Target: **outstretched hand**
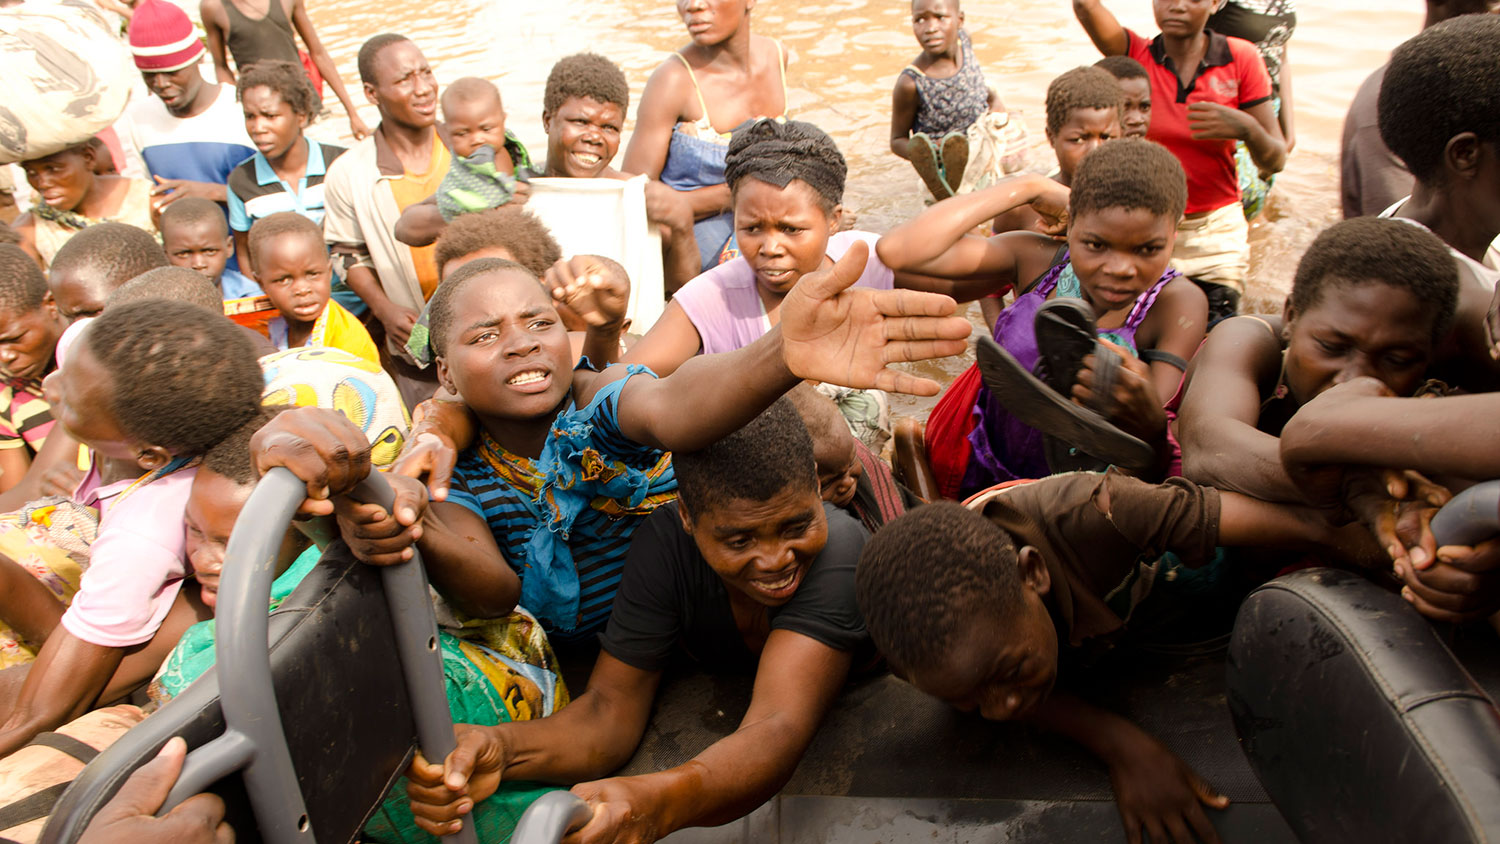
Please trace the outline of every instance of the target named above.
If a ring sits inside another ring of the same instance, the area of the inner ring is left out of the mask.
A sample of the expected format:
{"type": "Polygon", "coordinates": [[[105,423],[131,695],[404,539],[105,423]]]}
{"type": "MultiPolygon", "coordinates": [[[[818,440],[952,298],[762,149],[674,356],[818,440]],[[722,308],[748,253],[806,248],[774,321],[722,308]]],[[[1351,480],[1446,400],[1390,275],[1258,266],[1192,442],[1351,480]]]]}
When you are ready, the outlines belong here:
{"type": "Polygon", "coordinates": [[[786,296],[780,308],[784,360],[789,370],[799,378],[863,389],[872,388],[924,396],[937,395],[941,389],[937,382],[891,368],[889,364],[943,357],[963,353],[972,326],[956,313],[958,307],[952,298],[939,294],[905,290],[876,290],[852,287],[862,274],[869,256],[868,245],[858,241],[830,268],[805,275],[786,296]]]}
{"type": "Polygon", "coordinates": [[[1143,829],[1153,844],[1160,842],[1219,844],[1220,838],[1203,810],[1204,806],[1221,810],[1227,807],[1230,801],[1211,787],[1180,758],[1157,740],[1142,733],[1110,765],[1110,779],[1129,844],[1141,844],[1143,829]]]}

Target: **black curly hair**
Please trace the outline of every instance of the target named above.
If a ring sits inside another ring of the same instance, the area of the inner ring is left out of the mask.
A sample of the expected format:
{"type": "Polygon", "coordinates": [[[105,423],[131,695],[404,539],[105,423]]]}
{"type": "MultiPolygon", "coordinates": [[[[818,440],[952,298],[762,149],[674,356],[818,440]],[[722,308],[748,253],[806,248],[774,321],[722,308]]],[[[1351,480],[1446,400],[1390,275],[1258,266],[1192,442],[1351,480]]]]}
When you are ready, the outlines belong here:
{"type": "Polygon", "coordinates": [[[1500,143],[1500,59],[1500,16],[1473,14],[1452,18],[1428,28],[1393,51],[1380,90],[1378,101],[1379,129],[1383,141],[1420,182],[1441,186],[1443,182],[1443,160],[1448,141],[1460,133],[1473,132],[1481,142],[1493,145],[1500,143]]]}
{"type": "Polygon", "coordinates": [[[1434,339],[1442,337],[1451,326],[1456,312],[1460,286],[1457,265],[1446,244],[1429,231],[1399,220],[1360,216],[1337,223],[1322,232],[1303,255],[1297,266],[1289,299],[1292,309],[1303,315],[1321,302],[1329,286],[1379,283],[1406,290],[1430,309],[1434,339]]]}
{"type": "Polygon", "coordinates": [[[310,219],[296,212],[286,211],[272,214],[255,221],[248,234],[248,249],[252,262],[257,263],[267,241],[276,237],[288,235],[300,235],[313,241],[327,252],[321,227],[310,219]]]}
{"type": "Polygon", "coordinates": [[[600,103],[612,103],[618,105],[623,115],[628,109],[630,92],[628,83],[621,68],[605,56],[590,52],[582,52],[562,58],[552,67],[546,82],[543,107],[544,114],[555,114],[564,102],[575,97],[586,97],[600,103]]]}
{"type": "Polygon", "coordinates": [[[1056,135],[1073,111],[1081,109],[1119,109],[1123,100],[1116,78],[1104,70],[1094,67],[1078,67],[1067,71],[1052,80],[1048,87],[1046,97],[1046,131],[1049,136],[1056,135]]]}
{"type": "Polygon", "coordinates": [[[188,302],[199,306],[219,315],[223,314],[223,302],[220,290],[215,284],[198,272],[183,267],[169,266],[150,270],[124,284],[110,293],[105,302],[106,308],[114,308],[130,302],[146,299],[162,299],[188,302]]]}
{"type": "Polygon", "coordinates": [[[915,509],[881,527],[865,544],[856,572],[856,597],[875,645],[895,668],[907,669],[944,664],[959,632],[966,628],[975,611],[990,611],[1003,618],[1020,610],[1023,594],[1015,543],[1005,531],[983,515],[954,502],[935,502],[915,509]]]}
{"type": "Polygon", "coordinates": [[[260,398],[264,383],[254,348],[242,329],[229,320],[190,302],[148,299],[109,308],[89,325],[82,339],[111,379],[111,410],[124,432],[140,441],[166,449],[176,455],[197,455],[206,452],[260,412],[260,398]]]}
{"type": "Polygon", "coordinates": [[[831,137],[813,124],[799,121],[778,122],[770,119],[759,119],[735,129],[727,151],[725,177],[732,191],[748,176],[783,189],[793,180],[801,180],[815,191],[826,214],[841,203],[847,175],[846,160],[831,137]]]}
{"type": "MultiPolygon", "coordinates": [[[[141,229],[124,223],[105,222],[92,225],[73,235],[58,251],[51,263],[49,272],[52,280],[86,273],[95,275],[112,289],[149,270],[170,265],[162,247],[152,235],[141,229]]],[[[168,206],[168,210],[187,201],[181,200],[168,206]]]]}
{"type": "Polygon", "coordinates": [[[484,212],[461,215],[451,222],[435,244],[434,256],[440,275],[449,262],[483,249],[503,248],[519,263],[539,278],[562,257],[561,248],[543,222],[519,205],[508,204],[484,212]]]}
{"type": "Polygon", "coordinates": [[[321,98],[313,87],[301,65],[287,61],[261,60],[250,65],[241,72],[236,83],[236,97],[242,101],[246,91],[256,87],[265,87],[278,94],[293,113],[307,117],[311,122],[321,110],[321,98]]]}
{"type": "Polygon", "coordinates": [[[13,314],[25,314],[40,307],[47,291],[46,277],[33,259],[18,246],[12,243],[0,243],[0,313],[13,314]]]}
{"type": "Polygon", "coordinates": [[[1184,212],[1187,200],[1186,176],[1178,159],[1158,143],[1138,138],[1121,138],[1101,145],[1082,160],[1074,176],[1070,196],[1070,214],[1075,221],[1082,214],[1111,208],[1144,209],[1155,215],[1179,219],[1184,212]]]}
{"type": "Polygon", "coordinates": [[[1107,56],[1092,65],[1107,72],[1116,80],[1140,79],[1149,80],[1148,71],[1139,61],[1124,55],[1107,56]]]}
{"type": "Polygon", "coordinates": [[[454,321],[458,316],[454,306],[455,301],[467,286],[477,277],[505,272],[516,272],[539,282],[538,277],[525,266],[517,262],[496,258],[484,258],[467,263],[441,282],[428,304],[430,343],[436,355],[444,357],[454,321]]]}
{"type": "Polygon", "coordinates": [[[357,68],[362,84],[377,85],[375,69],[375,64],[381,52],[386,48],[397,43],[411,41],[408,37],[402,34],[386,32],[375,35],[365,41],[360,47],[357,54],[357,68]]]}
{"type": "Polygon", "coordinates": [[[802,419],[790,400],[783,396],[744,426],[707,447],[692,452],[675,452],[672,457],[681,506],[694,517],[737,501],[766,502],[789,488],[818,492],[818,479],[812,440],[802,419]]]}

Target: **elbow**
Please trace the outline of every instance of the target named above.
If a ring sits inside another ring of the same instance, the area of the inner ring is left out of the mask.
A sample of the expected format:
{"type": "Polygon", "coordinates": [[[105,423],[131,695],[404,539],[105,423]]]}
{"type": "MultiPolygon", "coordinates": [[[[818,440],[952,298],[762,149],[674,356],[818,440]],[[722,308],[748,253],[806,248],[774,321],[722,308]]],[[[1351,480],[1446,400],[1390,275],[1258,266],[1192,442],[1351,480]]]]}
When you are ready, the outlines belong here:
{"type": "Polygon", "coordinates": [[[1181,439],[1182,457],[1182,476],[1195,483],[1206,486],[1220,487],[1221,461],[1212,449],[1185,437],[1181,439]]]}

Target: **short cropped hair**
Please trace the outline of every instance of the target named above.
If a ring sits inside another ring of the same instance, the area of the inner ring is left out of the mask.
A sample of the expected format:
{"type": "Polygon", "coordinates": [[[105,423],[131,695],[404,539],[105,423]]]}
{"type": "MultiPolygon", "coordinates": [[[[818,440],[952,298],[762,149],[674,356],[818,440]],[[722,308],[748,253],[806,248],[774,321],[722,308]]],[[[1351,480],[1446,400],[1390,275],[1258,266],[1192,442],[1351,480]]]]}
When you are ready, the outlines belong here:
{"type": "Polygon", "coordinates": [[[1021,608],[1022,594],[1016,547],[1011,537],[990,519],[955,502],[935,502],[915,509],[883,525],[866,543],[856,570],[856,597],[875,645],[894,667],[905,669],[946,664],[957,634],[969,626],[976,611],[989,611],[1003,617],[1021,608]]]}
{"type": "Polygon", "coordinates": [[[1159,144],[1139,138],[1121,138],[1100,146],[1083,159],[1074,175],[1070,196],[1070,214],[1075,221],[1082,214],[1111,208],[1144,209],[1155,215],[1179,219],[1184,212],[1187,200],[1186,176],[1176,157],[1159,144]]]}
{"type": "Polygon", "coordinates": [[[479,101],[491,98],[497,101],[501,101],[501,94],[497,86],[491,81],[478,77],[462,77],[454,81],[445,87],[441,96],[442,107],[446,110],[450,102],[454,101],[466,103],[479,101]]]}
{"type": "Polygon", "coordinates": [[[1116,80],[1140,79],[1149,80],[1147,70],[1139,61],[1124,55],[1115,55],[1106,57],[1096,62],[1093,67],[1106,71],[1116,80]]]}
{"type": "Polygon", "coordinates": [[[378,34],[365,41],[361,46],[357,55],[357,68],[362,84],[377,85],[375,70],[375,65],[380,53],[387,47],[400,42],[411,41],[408,37],[402,34],[386,32],[378,34]]]}
{"type": "Polygon", "coordinates": [[[566,56],[553,65],[546,82],[543,109],[546,114],[555,114],[567,100],[577,97],[585,97],[600,103],[612,103],[620,107],[622,115],[628,110],[630,92],[626,77],[619,66],[604,56],[589,51],[566,56]]]}
{"type": "MultiPolygon", "coordinates": [[[[71,275],[90,270],[95,271],[110,285],[117,286],[152,269],[170,265],[162,247],[152,235],[141,229],[124,223],[106,222],[89,226],[73,235],[58,251],[51,262],[51,273],[55,276],[71,275]]],[[[172,205],[189,201],[184,199],[172,205]]]]}
{"type": "Polygon", "coordinates": [[[160,217],[160,227],[164,237],[170,228],[207,223],[212,225],[225,237],[229,236],[228,224],[223,210],[217,202],[199,197],[189,197],[173,202],[162,210],[160,217]]]}
{"type": "Polygon", "coordinates": [[[117,307],[126,303],[147,299],[173,300],[187,302],[204,308],[219,315],[223,314],[222,296],[214,284],[198,272],[178,266],[169,266],[150,270],[124,284],[109,294],[106,300],[106,308],[117,307]]]}
{"type": "Polygon", "coordinates": [[[1472,131],[1483,143],[1500,144],[1500,63],[1495,56],[1500,50],[1500,16],[1483,14],[1458,16],[1430,27],[1397,48],[1392,54],[1378,97],[1379,133],[1390,150],[1403,161],[1416,179],[1425,183],[1442,184],[1443,162],[1447,143],[1456,135],[1472,131]]]}
{"type": "Polygon", "coordinates": [[[681,506],[693,517],[727,505],[734,501],[767,502],[788,489],[817,492],[818,481],[812,440],[800,416],[789,400],[783,396],[743,427],[701,450],[674,453],[672,458],[681,506]]]}
{"type": "Polygon", "coordinates": [[[452,325],[457,315],[454,309],[454,302],[471,281],[480,276],[510,271],[519,273],[540,283],[538,277],[526,267],[516,262],[497,258],[484,258],[465,264],[440,284],[428,304],[429,326],[432,348],[438,356],[445,356],[448,343],[451,338],[452,325]]]}
{"type": "Polygon", "coordinates": [[[1378,283],[1409,291],[1417,300],[1431,309],[1434,339],[1442,337],[1451,326],[1456,312],[1460,286],[1456,262],[1444,242],[1429,231],[1399,220],[1373,217],[1359,217],[1340,222],[1323,231],[1303,255],[1297,266],[1289,301],[1298,314],[1303,314],[1320,303],[1330,286],[1378,283]]]}
{"type": "Polygon", "coordinates": [[[502,247],[520,264],[539,277],[563,256],[561,248],[544,223],[522,206],[507,204],[484,212],[461,215],[450,223],[435,244],[434,257],[440,274],[449,262],[483,249],[502,247]]]}
{"type": "Polygon", "coordinates": [[[263,378],[252,344],[239,325],[188,302],[153,299],[127,303],[107,310],[90,324],[83,336],[87,346],[109,375],[112,392],[112,410],[125,434],[178,455],[201,455],[259,412],[263,378]]]}
{"type": "Polygon", "coordinates": [[[18,244],[22,241],[20,235],[8,224],[0,222],[0,244],[18,244]]]}
{"type": "Polygon", "coordinates": [[[729,143],[726,160],[726,182],[733,192],[749,176],[783,189],[793,180],[803,181],[815,191],[826,214],[841,203],[847,175],[846,160],[831,137],[813,124],[799,121],[778,122],[770,119],[759,119],[735,131],[729,143]]]}
{"type": "Polygon", "coordinates": [[[1052,80],[1048,87],[1046,97],[1046,130],[1049,135],[1055,135],[1076,109],[1118,109],[1123,101],[1117,80],[1106,71],[1093,67],[1078,67],[1067,71],[1052,80]]]}
{"type": "Polygon", "coordinates": [[[19,315],[38,309],[41,305],[47,291],[46,278],[33,258],[14,243],[2,243],[0,247],[0,312],[19,315]]]}
{"type": "Polygon", "coordinates": [[[252,263],[257,263],[266,243],[273,238],[288,235],[300,235],[315,241],[326,253],[326,248],[321,227],[310,219],[296,212],[286,211],[272,214],[262,218],[253,223],[248,234],[248,249],[252,263]]]}
{"type": "Polygon", "coordinates": [[[293,113],[314,119],[321,108],[321,98],[310,82],[302,65],[287,61],[261,60],[250,65],[241,72],[236,83],[237,98],[242,101],[246,91],[256,87],[265,87],[278,94],[293,113]]]}
{"type": "Polygon", "coordinates": [[[224,477],[241,486],[254,485],[258,479],[250,447],[251,439],[267,422],[285,408],[273,408],[261,407],[258,413],[213,446],[203,456],[202,468],[224,477]]]}

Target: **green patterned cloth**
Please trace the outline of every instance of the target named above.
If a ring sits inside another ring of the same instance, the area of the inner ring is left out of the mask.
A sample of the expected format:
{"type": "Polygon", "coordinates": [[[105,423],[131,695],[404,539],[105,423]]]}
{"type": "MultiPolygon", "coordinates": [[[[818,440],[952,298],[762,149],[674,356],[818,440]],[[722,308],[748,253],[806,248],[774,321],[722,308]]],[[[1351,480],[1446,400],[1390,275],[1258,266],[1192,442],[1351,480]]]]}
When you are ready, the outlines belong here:
{"type": "Polygon", "coordinates": [[[454,156],[448,170],[437,191],[437,204],[445,221],[450,222],[460,215],[488,210],[507,204],[514,195],[518,179],[526,181],[531,165],[529,155],[523,144],[507,130],[505,144],[514,166],[514,174],[501,172],[496,165],[496,150],[488,144],[481,146],[467,157],[454,156]]]}

